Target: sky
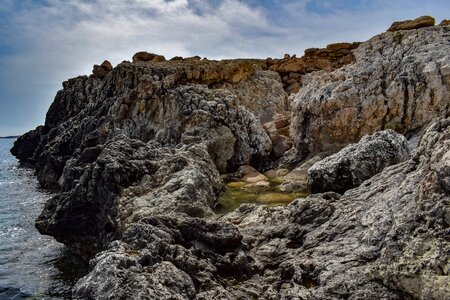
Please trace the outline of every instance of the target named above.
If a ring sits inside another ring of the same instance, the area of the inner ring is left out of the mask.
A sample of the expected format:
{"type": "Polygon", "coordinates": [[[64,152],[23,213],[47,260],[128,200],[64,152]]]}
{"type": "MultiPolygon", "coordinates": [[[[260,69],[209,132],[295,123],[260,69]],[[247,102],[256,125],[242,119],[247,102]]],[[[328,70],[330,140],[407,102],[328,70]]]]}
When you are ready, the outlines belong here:
{"type": "Polygon", "coordinates": [[[422,15],[433,15],[439,23],[443,18],[450,18],[450,0],[303,0],[293,1],[221,0],[0,0],[0,136],[21,134],[43,123],[49,106],[64,80],[84,74],[90,74],[93,66],[107,59],[114,65],[131,58],[138,50],[162,54],[166,57],[198,55],[212,59],[247,57],[252,58],[281,57],[286,53],[302,55],[305,48],[323,47],[330,43],[341,42],[365,41],[377,34],[385,31],[393,21],[415,18],[422,15]]]}

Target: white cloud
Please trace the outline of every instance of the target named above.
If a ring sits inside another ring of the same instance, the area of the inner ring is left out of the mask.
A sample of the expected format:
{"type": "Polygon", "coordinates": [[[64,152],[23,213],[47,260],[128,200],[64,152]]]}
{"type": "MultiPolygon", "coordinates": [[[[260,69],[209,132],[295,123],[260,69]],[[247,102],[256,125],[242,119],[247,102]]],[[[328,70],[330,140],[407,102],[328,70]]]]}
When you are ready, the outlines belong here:
{"type": "MultiPolygon", "coordinates": [[[[0,104],[13,103],[4,95],[15,96],[19,107],[34,107],[33,116],[27,119],[31,127],[43,122],[43,116],[62,81],[70,77],[90,73],[93,65],[107,58],[114,64],[130,59],[135,52],[143,50],[162,54],[169,58],[176,55],[186,56],[197,55],[213,58],[254,57],[279,57],[286,53],[301,55],[304,48],[322,46],[331,42],[364,40],[388,27],[393,20],[413,17],[426,13],[439,13],[448,11],[449,5],[445,0],[427,1],[427,7],[419,0],[409,0],[394,1],[380,0],[372,3],[373,9],[347,9],[341,7],[333,11],[333,3],[342,3],[346,1],[327,2],[331,12],[309,11],[308,7],[313,0],[287,1],[277,0],[273,1],[203,0],[47,0],[43,6],[26,0],[20,1],[26,8],[18,9],[13,8],[19,1],[0,0],[0,14],[8,12],[7,16],[0,24],[0,45],[15,50],[3,52],[0,58],[0,104]]],[[[0,128],[2,115],[0,111],[0,128]]]]}

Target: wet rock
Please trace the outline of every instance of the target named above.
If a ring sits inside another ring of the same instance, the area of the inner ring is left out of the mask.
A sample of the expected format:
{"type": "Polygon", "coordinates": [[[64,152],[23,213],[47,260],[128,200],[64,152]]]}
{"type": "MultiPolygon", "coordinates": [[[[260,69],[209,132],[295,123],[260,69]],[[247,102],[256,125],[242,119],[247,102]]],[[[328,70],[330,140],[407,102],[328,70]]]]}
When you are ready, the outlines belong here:
{"type": "Polygon", "coordinates": [[[405,137],[391,130],[385,130],[371,135],[365,136],[356,144],[349,145],[337,153],[330,156],[314,164],[308,171],[308,185],[313,193],[331,191],[342,193],[349,189],[356,187],[374,175],[382,171],[385,167],[402,162],[410,158],[410,153],[407,141],[405,137]]]}

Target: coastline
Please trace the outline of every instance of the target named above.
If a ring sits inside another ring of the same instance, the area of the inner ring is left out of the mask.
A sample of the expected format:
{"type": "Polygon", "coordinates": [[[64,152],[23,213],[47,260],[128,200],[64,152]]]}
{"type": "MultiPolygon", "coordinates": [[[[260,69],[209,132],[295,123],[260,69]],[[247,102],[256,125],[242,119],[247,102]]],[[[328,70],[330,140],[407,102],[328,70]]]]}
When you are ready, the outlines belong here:
{"type": "Polygon", "coordinates": [[[73,288],[73,298],[112,299],[135,298],[182,299],[232,299],[258,296],[265,299],[289,298],[298,295],[310,299],[358,298],[377,299],[429,298],[440,299],[450,294],[448,239],[450,176],[450,121],[447,117],[450,100],[450,26],[430,26],[428,17],[420,20],[420,28],[406,28],[404,23],[363,43],[341,43],[306,51],[302,58],[286,55],[283,59],[210,61],[196,57],[166,60],[163,56],[145,52],[137,52],[131,62],[126,61],[114,67],[107,61],[94,66],[91,76],[80,76],[64,82],[47,114],[46,123],[18,138],[11,151],[21,161],[34,166],[41,186],[59,190],[46,204],[35,225],[42,234],[50,235],[90,262],[90,271],[73,288]],[[223,212],[219,198],[228,192],[230,202],[246,196],[242,204],[223,212]],[[408,138],[417,139],[420,132],[420,142],[415,146],[408,138]]]}

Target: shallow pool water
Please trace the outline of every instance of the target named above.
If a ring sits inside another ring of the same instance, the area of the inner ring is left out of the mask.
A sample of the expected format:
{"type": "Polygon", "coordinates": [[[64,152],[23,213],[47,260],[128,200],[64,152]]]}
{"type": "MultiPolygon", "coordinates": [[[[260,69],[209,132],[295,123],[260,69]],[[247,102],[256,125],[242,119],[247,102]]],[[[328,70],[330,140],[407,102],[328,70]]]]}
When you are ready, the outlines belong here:
{"type": "Polygon", "coordinates": [[[278,178],[273,178],[269,180],[269,187],[258,191],[258,190],[245,189],[246,183],[242,181],[233,181],[227,182],[227,188],[222,194],[219,199],[220,208],[219,209],[219,213],[225,213],[233,210],[239,207],[243,203],[254,203],[262,205],[274,206],[281,205],[286,205],[297,198],[303,198],[307,196],[307,192],[288,193],[279,191],[278,187],[282,182],[282,180],[278,178]]]}

